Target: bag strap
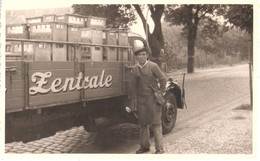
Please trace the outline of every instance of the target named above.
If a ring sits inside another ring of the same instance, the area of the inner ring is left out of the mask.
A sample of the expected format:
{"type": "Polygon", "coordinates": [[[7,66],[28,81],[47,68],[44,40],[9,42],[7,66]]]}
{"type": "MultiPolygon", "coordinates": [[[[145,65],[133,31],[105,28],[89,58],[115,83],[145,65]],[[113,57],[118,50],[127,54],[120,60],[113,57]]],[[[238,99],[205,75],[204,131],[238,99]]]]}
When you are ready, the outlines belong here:
{"type": "Polygon", "coordinates": [[[141,70],[139,66],[136,67],[139,69],[139,70],[141,74],[142,79],[151,87],[154,92],[157,92],[153,86],[145,79],[141,70]]]}

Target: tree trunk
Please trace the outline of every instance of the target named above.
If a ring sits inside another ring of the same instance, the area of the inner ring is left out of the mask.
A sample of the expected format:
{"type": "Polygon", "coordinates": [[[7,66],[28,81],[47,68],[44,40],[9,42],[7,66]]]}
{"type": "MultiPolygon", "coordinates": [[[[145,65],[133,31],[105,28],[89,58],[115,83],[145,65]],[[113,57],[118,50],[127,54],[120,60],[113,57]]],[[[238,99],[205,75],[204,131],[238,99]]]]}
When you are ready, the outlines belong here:
{"type": "Polygon", "coordinates": [[[161,18],[164,10],[164,5],[148,5],[151,13],[151,17],[154,23],[154,29],[152,34],[149,34],[148,41],[149,42],[152,53],[153,62],[157,63],[160,68],[162,69],[162,61],[161,50],[162,49],[164,48],[164,40],[162,32],[161,18]]]}
{"type": "Polygon", "coordinates": [[[158,64],[158,65],[161,69],[161,62],[162,64],[160,57],[159,53],[160,54],[161,47],[160,43],[156,37],[152,34],[150,34],[150,36],[148,38],[148,43],[149,41],[150,48],[152,52],[152,57],[150,57],[150,60],[158,64]]]}
{"type": "Polygon", "coordinates": [[[154,29],[152,35],[150,32],[149,27],[140,7],[140,5],[133,5],[142,21],[145,33],[148,33],[148,41],[152,54],[151,52],[150,60],[158,64],[158,65],[161,69],[162,60],[160,56],[160,52],[162,48],[163,50],[164,44],[164,40],[162,32],[161,22],[161,18],[164,10],[164,5],[148,5],[149,9],[151,13],[151,17],[154,23],[154,29]],[[147,28],[146,27],[147,24],[147,28]],[[147,31],[145,30],[147,29],[147,31]]]}
{"type": "Polygon", "coordinates": [[[188,56],[187,71],[188,73],[192,73],[194,72],[195,62],[195,56],[194,58],[195,52],[195,43],[197,34],[198,24],[200,19],[199,16],[200,5],[189,5],[188,8],[189,19],[188,24],[188,56]],[[192,13],[194,7],[196,10],[195,14],[192,13]]]}
{"type": "MultiPolygon", "coordinates": [[[[187,71],[189,73],[193,73],[194,71],[194,63],[195,65],[194,61],[195,61],[194,59],[195,40],[192,36],[192,33],[191,35],[189,30],[188,48],[188,56],[187,71]]],[[[191,28],[190,30],[192,30],[191,28]]]]}
{"type": "Polygon", "coordinates": [[[193,73],[194,71],[194,55],[195,39],[194,26],[192,21],[193,17],[193,15],[192,11],[193,5],[189,5],[188,8],[189,8],[188,12],[189,16],[188,29],[188,56],[187,69],[187,73],[193,73]]]}

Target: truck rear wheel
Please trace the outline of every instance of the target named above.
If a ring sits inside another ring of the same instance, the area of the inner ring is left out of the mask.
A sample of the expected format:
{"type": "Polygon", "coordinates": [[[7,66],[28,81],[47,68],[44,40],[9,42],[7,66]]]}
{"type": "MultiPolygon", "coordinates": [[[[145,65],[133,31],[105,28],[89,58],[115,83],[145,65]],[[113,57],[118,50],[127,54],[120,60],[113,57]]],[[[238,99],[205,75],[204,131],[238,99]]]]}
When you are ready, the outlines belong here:
{"type": "Polygon", "coordinates": [[[86,117],[86,121],[84,122],[83,126],[85,130],[85,131],[89,132],[93,132],[96,131],[95,126],[95,122],[93,117],[88,113],[87,113],[86,117]]]}
{"type": "Polygon", "coordinates": [[[162,108],[162,128],[163,134],[165,134],[171,132],[175,124],[177,116],[177,101],[175,96],[174,93],[170,93],[170,92],[165,95],[165,103],[163,107],[162,108]]]}

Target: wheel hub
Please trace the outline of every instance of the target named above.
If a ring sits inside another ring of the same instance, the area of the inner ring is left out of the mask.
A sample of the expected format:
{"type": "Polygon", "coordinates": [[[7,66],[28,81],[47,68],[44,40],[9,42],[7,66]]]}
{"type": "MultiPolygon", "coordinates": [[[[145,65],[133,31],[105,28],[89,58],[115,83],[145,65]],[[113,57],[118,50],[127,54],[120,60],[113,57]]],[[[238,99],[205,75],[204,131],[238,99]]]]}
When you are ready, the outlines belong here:
{"type": "Polygon", "coordinates": [[[174,110],[173,106],[174,108],[173,104],[169,103],[166,103],[165,107],[166,109],[166,114],[165,112],[166,117],[166,121],[170,122],[174,117],[174,110]]]}

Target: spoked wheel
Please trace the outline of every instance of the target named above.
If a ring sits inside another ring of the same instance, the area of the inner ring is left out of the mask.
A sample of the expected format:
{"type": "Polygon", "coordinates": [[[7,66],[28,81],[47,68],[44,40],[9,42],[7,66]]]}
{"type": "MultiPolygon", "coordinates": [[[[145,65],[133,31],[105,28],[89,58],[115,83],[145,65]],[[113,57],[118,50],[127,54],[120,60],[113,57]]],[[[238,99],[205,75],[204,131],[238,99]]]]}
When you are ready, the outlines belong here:
{"type": "Polygon", "coordinates": [[[171,132],[175,124],[177,116],[177,101],[175,95],[173,93],[169,93],[165,95],[165,103],[162,109],[162,126],[163,134],[165,134],[171,132]]]}

